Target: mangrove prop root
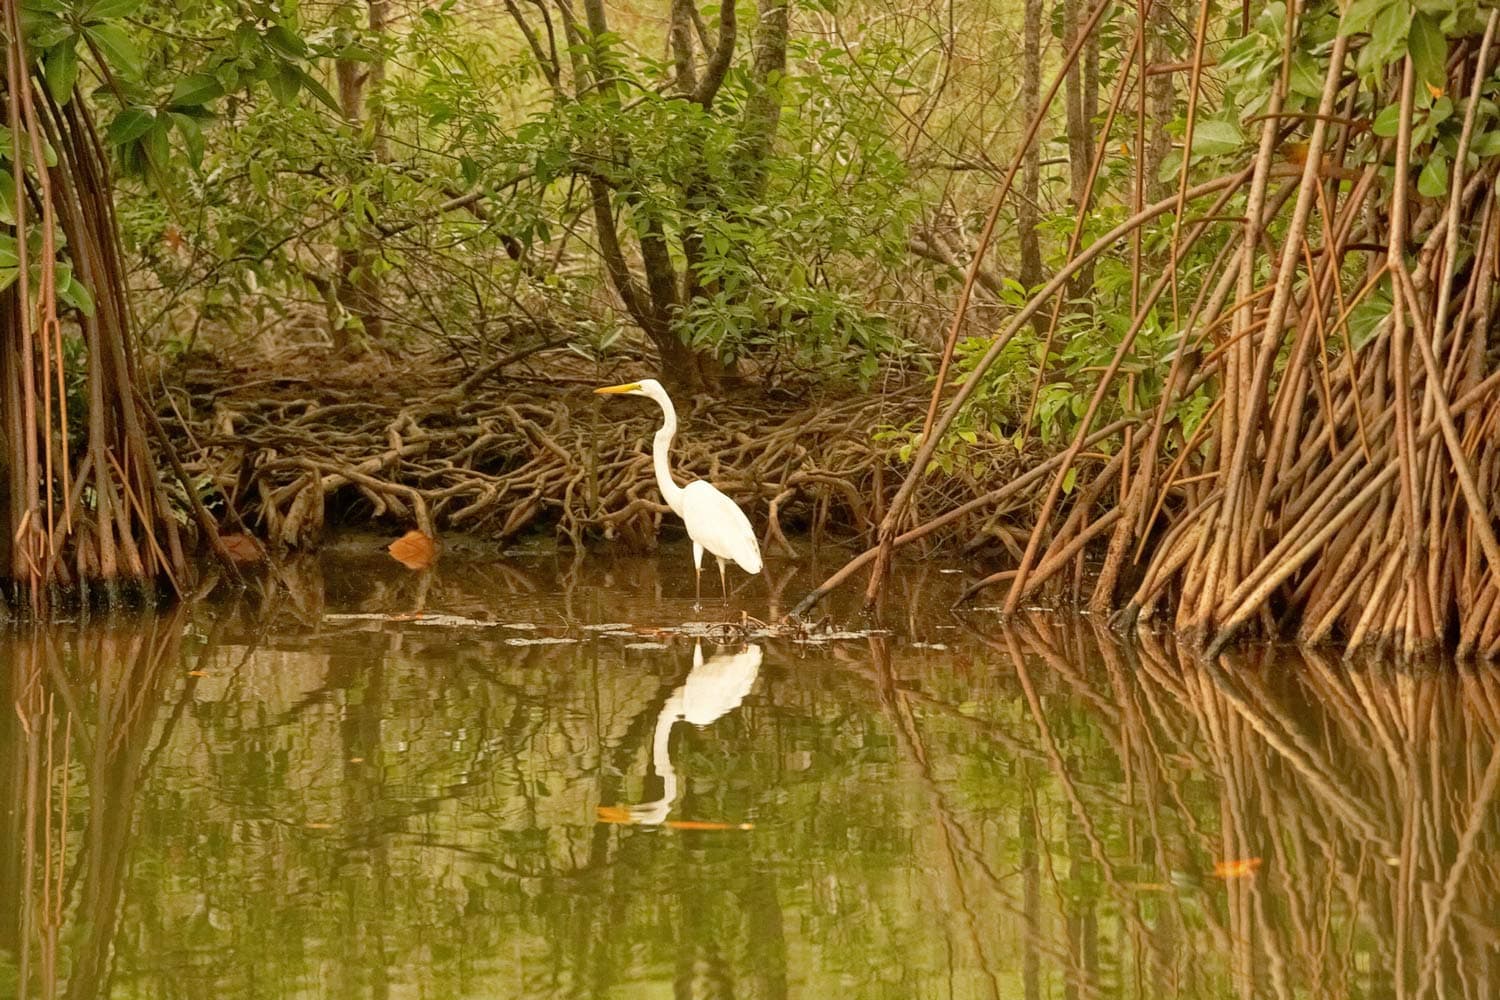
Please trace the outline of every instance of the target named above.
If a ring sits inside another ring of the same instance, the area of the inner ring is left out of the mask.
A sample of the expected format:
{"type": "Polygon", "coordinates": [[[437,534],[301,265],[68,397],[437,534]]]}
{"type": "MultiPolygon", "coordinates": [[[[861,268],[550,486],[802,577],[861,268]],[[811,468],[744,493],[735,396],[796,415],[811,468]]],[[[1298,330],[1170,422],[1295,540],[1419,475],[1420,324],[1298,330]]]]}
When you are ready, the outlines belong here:
{"type": "MultiPolygon", "coordinates": [[[[1147,621],[1166,607],[1176,629],[1216,654],[1237,638],[1291,632],[1310,639],[1386,647],[1407,655],[1451,644],[1470,656],[1500,654],[1500,546],[1495,519],[1500,480],[1500,342],[1493,315],[1500,256],[1500,194],[1495,157],[1456,158],[1451,181],[1437,197],[1420,196],[1407,163],[1427,155],[1414,138],[1416,80],[1410,56],[1374,78],[1347,72],[1351,49],[1341,33],[1328,54],[1316,115],[1282,115],[1288,80],[1275,81],[1257,148],[1218,180],[1190,182],[1184,167],[1175,197],[1144,208],[1084,248],[1074,247],[1054,276],[1005,324],[934,421],[880,526],[878,549],[854,559],[798,606],[804,613],[831,588],[872,563],[866,604],[878,598],[890,550],[914,533],[905,513],[949,427],[1019,326],[1062,293],[1069,278],[1104,252],[1119,252],[1153,219],[1170,213],[1174,238],[1157,259],[1163,277],[1132,300],[1133,318],[1115,356],[1095,381],[1072,442],[1031,491],[1042,496],[1024,552],[969,589],[1005,585],[1008,613],[1045,587],[1058,592],[1083,550],[1106,559],[1091,605],[1125,604],[1124,623],[1147,621]],[[1180,333],[1154,410],[1096,445],[1102,401],[1134,395],[1132,339],[1143,323],[1169,305],[1180,333]],[[1394,138],[1382,138],[1336,112],[1365,104],[1399,109],[1394,138]],[[1194,257],[1191,281],[1178,264],[1203,239],[1223,249],[1194,257]],[[1125,458],[1123,471],[1080,460],[1097,451],[1125,458]],[[1199,421],[1185,426],[1182,407],[1198,392],[1199,421]],[[1089,484],[1112,474],[1119,488],[1091,492],[1089,484]],[[1281,147],[1291,140],[1306,151],[1290,162],[1281,147]],[[1356,336],[1350,317],[1375,304],[1356,336]],[[1229,199],[1243,198],[1244,211],[1228,211],[1229,199]],[[1200,303],[1180,315],[1178,300],[1200,303]]],[[[1500,12],[1490,11],[1484,33],[1456,48],[1443,92],[1466,111],[1457,148],[1467,150],[1475,136],[1478,101],[1493,69],[1500,12]]]]}
{"type": "MultiPolygon", "coordinates": [[[[258,376],[206,365],[176,374],[192,404],[167,407],[160,413],[187,473],[275,548],[298,549],[316,544],[328,520],[373,520],[435,534],[457,531],[498,541],[546,527],[575,547],[598,536],[649,549],[667,512],[656,491],[649,451],[658,416],[654,409],[592,396],[583,377],[542,381],[488,379],[482,385],[458,371],[413,364],[397,378],[258,376]]],[[[881,482],[894,489],[900,478],[893,444],[873,440],[872,429],[913,425],[921,419],[922,386],[874,397],[854,396],[817,405],[772,404],[760,397],[687,400],[672,462],[679,479],[708,478],[742,504],[780,550],[790,550],[782,528],[825,526],[847,538],[873,535],[881,482]]],[[[991,513],[986,482],[956,474],[928,477],[921,500],[934,508],[991,513]]],[[[1002,475],[1022,464],[1013,447],[1003,443],[983,455],[1002,475]]],[[[944,521],[954,535],[972,527],[960,516],[944,521]]]]}

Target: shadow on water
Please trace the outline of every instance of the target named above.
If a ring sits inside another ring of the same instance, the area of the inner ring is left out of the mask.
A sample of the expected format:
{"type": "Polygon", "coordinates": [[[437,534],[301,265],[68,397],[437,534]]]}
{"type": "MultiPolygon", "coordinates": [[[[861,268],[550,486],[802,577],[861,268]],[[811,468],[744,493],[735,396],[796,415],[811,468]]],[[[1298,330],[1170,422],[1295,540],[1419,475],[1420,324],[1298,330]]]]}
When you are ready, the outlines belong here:
{"type": "MultiPolygon", "coordinates": [[[[55,997],[1026,997],[1494,997],[1500,984],[1500,808],[1500,675],[1491,669],[1401,668],[1268,648],[1206,664],[1152,634],[1129,643],[1084,621],[1035,616],[1003,628],[989,615],[925,614],[958,584],[914,570],[903,582],[912,610],[892,634],[716,647],[693,632],[690,573],[677,574],[668,555],[557,567],[544,557],[407,575],[364,556],[287,569],[281,584],[238,602],[141,622],[3,639],[0,661],[0,996],[55,997]]],[[[743,608],[767,600],[760,581],[735,596],[743,608]]]]}

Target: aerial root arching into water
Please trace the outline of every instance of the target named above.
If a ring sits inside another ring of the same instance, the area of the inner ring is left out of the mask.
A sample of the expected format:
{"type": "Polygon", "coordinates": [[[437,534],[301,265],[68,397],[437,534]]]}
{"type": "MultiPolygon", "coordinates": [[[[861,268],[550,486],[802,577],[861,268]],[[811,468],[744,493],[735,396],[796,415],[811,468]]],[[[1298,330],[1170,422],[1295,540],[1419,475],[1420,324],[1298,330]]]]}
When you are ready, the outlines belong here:
{"type": "MultiPolygon", "coordinates": [[[[230,531],[240,525],[278,548],[302,549],[317,543],[327,521],[356,508],[362,517],[437,534],[456,531],[501,542],[545,526],[577,548],[602,535],[640,549],[653,547],[667,509],[656,492],[649,449],[658,413],[648,406],[602,410],[587,378],[506,379],[414,366],[409,370],[337,377],[200,368],[181,373],[187,391],[164,399],[161,418],[172,430],[189,472],[208,487],[230,531]]],[[[901,476],[893,445],[872,439],[872,430],[902,426],[920,414],[920,388],[871,396],[846,396],[815,406],[754,398],[682,400],[685,435],[673,448],[673,465],[682,479],[707,478],[743,505],[762,532],[761,543],[772,555],[795,552],[782,529],[800,528],[817,540],[871,534],[901,476]]],[[[987,487],[974,476],[930,476],[921,500],[946,511],[987,495],[987,487]]],[[[997,444],[986,457],[1000,470],[1018,463],[1014,449],[997,444]]],[[[1005,510],[992,502],[975,505],[976,515],[993,518],[1005,510]]]]}

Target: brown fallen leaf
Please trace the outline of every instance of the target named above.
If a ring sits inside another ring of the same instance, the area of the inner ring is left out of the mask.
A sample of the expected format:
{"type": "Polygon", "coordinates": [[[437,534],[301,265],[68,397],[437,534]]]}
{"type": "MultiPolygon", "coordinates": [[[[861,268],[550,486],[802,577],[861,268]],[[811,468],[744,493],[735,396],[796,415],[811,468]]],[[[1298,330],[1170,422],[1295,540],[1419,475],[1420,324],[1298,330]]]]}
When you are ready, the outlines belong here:
{"type": "Polygon", "coordinates": [[[220,535],[219,541],[232,561],[239,563],[252,564],[262,562],[265,558],[265,552],[260,542],[252,536],[240,533],[220,535]]]}
{"type": "Polygon", "coordinates": [[[413,570],[422,570],[431,566],[437,555],[438,548],[435,540],[418,530],[411,530],[388,546],[388,552],[397,561],[407,568],[413,570]]]}
{"type": "Polygon", "coordinates": [[[1258,857],[1229,860],[1216,862],[1214,866],[1214,876],[1225,879],[1246,878],[1252,876],[1262,863],[1262,859],[1258,857]]]}

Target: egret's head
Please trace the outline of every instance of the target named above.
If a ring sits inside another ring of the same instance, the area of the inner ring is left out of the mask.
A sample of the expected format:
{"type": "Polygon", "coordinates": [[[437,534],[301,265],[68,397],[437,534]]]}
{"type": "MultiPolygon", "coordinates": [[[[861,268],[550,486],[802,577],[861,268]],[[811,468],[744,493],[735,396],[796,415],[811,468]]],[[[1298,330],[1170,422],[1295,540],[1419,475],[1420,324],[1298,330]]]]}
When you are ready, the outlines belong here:
{"type": "Polygon", "coordinates": [[[596,394],[619,394],[641,396],[645,396],[649,398],[657,398],[662,392],[660,384],[655,379],[646,379],[640,381],[598,388],[594,390],[596,394]]]}

